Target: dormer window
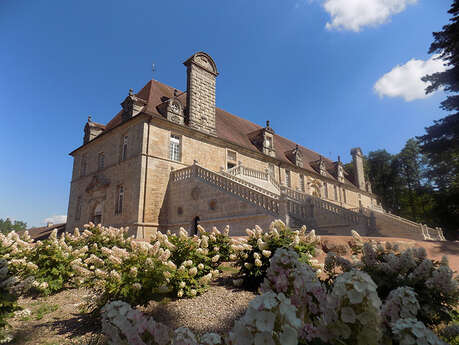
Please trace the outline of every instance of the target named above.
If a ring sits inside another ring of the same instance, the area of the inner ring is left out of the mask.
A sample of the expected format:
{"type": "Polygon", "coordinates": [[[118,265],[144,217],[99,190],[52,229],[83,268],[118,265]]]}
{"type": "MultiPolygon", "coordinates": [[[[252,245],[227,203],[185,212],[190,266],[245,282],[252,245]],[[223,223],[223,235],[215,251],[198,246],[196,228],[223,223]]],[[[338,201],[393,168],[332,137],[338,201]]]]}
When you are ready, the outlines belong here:
{"type": "Polygon", "coordinates": [[[261,151],[265,154],[275,158],[275,154],[276,155],[274,147],[274,130],[270,126],[269,121],[267,121],[265,129],[264,127],[248,134],[250,141],[261,151]]]}
{"type": "Polygon", "coordinates": [[[319,163],[319,170],[321,175],[323,176],[327,176],[326,167],[324,160],[323,160],[321,156],[319,163]]]}
{"type": "Polygon", "coordinates": [[[272,139],[271,137],[265,137],[265,147],[268,148],[272,149],[273,148],[272,139]]]}

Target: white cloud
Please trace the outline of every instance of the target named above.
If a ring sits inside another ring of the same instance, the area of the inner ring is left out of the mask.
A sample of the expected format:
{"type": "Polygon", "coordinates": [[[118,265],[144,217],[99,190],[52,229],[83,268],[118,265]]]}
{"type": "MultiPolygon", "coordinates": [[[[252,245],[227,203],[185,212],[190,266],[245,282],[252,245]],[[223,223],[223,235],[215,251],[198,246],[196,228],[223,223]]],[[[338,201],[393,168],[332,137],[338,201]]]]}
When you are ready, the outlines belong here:
{"type": "Polygon", "coordinates": [[[417,0],[325,0],[324,5],[325,10],[331,15],[331,22],[326,22],[326,29],[340,29],[351,30],[357,32],[363,27],[368,26],[374,26],[385,23],[392,15],[399,13],[405,10],[406,6],[417,2],[417,0]]]}
{"type": "Polygon", "coordinates": [[[67,219],[67,215],[53,215],[53,216],[46,218],[44,221],[45,224],[51,223],[54,224],[66,223],[67,219]]]}
{"type": "Polygon", "coordinates": [[[446,70],[443,60],[435,59],[439,55],[434,55],[428,61],[418,60],[413,58],[403,65],[398,65],[389,72],[382,76],[374,85],[374,90],[381,98],[385,96],[392,97],[403,97],[407,102],[419,99],[423,99],[431,96],[432,94],[425,95],[425,88],[429,85],[421,80],[421,78],[426,75],[446,70]]]}

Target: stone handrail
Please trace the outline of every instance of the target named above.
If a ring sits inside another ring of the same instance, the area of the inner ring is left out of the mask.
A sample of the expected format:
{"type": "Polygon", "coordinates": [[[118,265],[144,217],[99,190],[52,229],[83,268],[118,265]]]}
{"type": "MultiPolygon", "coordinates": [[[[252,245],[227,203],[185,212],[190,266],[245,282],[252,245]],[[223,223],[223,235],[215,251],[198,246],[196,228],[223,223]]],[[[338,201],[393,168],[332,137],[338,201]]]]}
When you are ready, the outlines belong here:
{"type": "MultiPolygon", "coordinates": [[[[281,194],[286,196],[289,199],[298,203],[303,207],[304,204],[309,203],[313,205],[318,208],[342,217],[349,222],[353,224],[359,224],[363,220],[367,221],[367,217],[363,215],[350,210],[344,208],[335,204],[321,199],[311,195],[294,190],[284,186],[281,186],[281,194]]],[[[301,212],[304,212],[299,205],[298,208],[301,212]]],[[[292,211],[295,212],[295,207],[292,207],[292,211]]]]}
{"type": "Polygon", "coordinates": [[[436,228],[434,229],[420,223],[415,222],[399,216],[391,213],[386,212],[383,208],[381,212],[381,210],[373,208],[366,208],[370,211],[376,211],[388,217],[403,223],[413,226],[415,228],[411,231],[419,231],[422,233],[424,240],[437,240],[444,241],[446,240],[444,236],[443,232],[441,228],[436,228]]]}
{"type": "Polygon", "coordinates": [[[239,197],[250,202],[255,205],[264,209],[275,216],[279,216],[280,208],[280,203],[279,196],[259,188],[265,192],[263,193],[251,187],[249,183],[246,182],[243,184],[233,176],[230,178],[226,175],[219,174],[204,168],[194,163],[193,165],[179,170],[171,171],[171,181],[174,182],[190,179],[192,177],[196,177],[206,182],[214,185],[239,197]],[[268,195],[269,193],[273,195],[268,195]]]}
{"type": "Polygon", "coordinates": [[[255,190],[260,193],[264,194],[270,197],[277,199],[279,199],[279,195],[278,195],[258,186],[247,181],[239,178],[224,171],[223,171],[219,173],[221,174],[220,175],[226,176],[225,177],[241,184],[255,190]]]}
{"type": "Polygon", "coordinates": [[[244,176],[256,178],[264,181],[268,181],[272,183],[279,191],[280,189],[279,184],[276,180],[271,174],[268,170],[264,171],[259,170],[251,168],[244,166],[241,164],[238,165],[225,171],[224,172],[233,176],[242,175],[244,176]]]}

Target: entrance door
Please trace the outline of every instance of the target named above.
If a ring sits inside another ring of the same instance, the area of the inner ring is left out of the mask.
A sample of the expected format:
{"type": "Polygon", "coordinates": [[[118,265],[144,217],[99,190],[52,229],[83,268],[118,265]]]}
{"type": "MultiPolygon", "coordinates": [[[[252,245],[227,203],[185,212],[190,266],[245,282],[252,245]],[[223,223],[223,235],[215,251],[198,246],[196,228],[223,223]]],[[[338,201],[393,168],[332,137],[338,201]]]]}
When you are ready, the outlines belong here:
{"type": "Polygon", "coordinates": [[[198,227],[200,219],[199,215],[198,217],[197,215],[193,220],[193,234],[196,235],[198,234],[198,227]]]}
{"type": "Polygon", "coordinates": [[[97,225],[102,223],[102,213],[103,207],[102,203],[98,203],[95,208],[92,222],[97,225]]]}

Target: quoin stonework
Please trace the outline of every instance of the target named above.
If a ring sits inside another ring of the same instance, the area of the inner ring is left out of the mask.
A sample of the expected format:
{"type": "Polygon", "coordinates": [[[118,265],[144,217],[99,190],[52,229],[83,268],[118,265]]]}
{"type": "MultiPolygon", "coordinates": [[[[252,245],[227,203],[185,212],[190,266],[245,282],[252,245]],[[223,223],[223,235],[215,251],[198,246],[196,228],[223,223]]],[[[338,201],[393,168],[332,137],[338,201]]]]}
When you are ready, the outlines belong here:
{"type": "Polygon", "coordinates": [[[354,171],[346,172],[339,158],[334,161],[276,134],[275,127],[268,122],[263,127],[216,107],[216,82],[219,75],[215,61],[205,52],[198,52],[185,61],[187,84],[187,91],[181,91],[152,79],[136,94],[132,89],[122,102],[120,112],[106,125],[95,123],[90,116],[84,128],[83,145],[70,153],[74,160],[68,211],[67,232],[90,221],[118,227],[129,227],[131,233],[140,239],[148,239],[153,231],[178,230],[181,226],[193,233],[199,223],[206,228],[230,226],[232,235],[245,234],[245,230],[257,224],[265,228],[275,219],[281,219],[294,229],[304,224],[322,234],[348,235],[353,228],[363,235],[396,236],[420,239],[442,239],[441,230],[427,227],[384,212],[365,177],[362,152],[360,148],[351,149],[354,171]]]}

